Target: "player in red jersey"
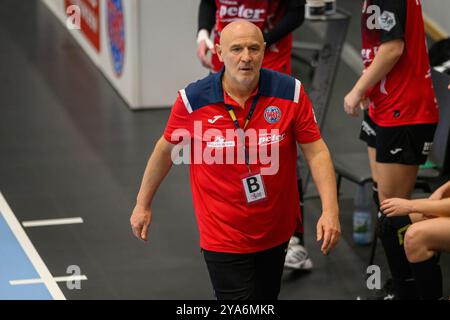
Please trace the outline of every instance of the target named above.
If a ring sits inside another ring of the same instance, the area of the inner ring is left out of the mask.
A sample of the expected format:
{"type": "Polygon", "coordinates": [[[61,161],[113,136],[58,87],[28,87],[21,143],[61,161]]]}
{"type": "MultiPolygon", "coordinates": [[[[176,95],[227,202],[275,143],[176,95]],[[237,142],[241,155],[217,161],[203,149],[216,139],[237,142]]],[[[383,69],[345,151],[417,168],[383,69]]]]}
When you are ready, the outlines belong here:
{"type": "MultiPolygon", "coordinates": [[[[365,0],[363,6],[361,23],[362,37],[362,54],[365,70],[353,88],[344,98],[344,109],[349,115],[356,116],[358,108],[369,105],[369,112],[365,115],[361,132],[361,139],[367,142],[369,158],[374,182],[378,185],[378,203],[388,198],[409,198],[414,187],[419,165],[424,163],[430,150],[439,116],[433,89],[426,45],[420,0],[365,0]]],[[[403,235],[411,221],[408,216],[387,218],[381,211],[379,217],[379,235],[387,256],[394,284],[395,297],[399,299],[418,298],[414,281],[403,247],[403,235]]]]}
{"type": "Polygon", "coordinates": [[[300,144],[322,199],[323,212],[317,224],[317,240],[322,242],[321,250],[325,255],[334,247],[340,236],[340,229],[334,170],[328,150],[322,139],[314,117],[311,103],[298,80],[277,72],[261,68],[265,45],[260,29],[250,22],[241,20],[230,24],[222,31],[221,44],[216,46],[217,53],[225,65],[224,69],[192,84],[180,91],[173,108],[163,136],[158,142],[147,166],[131,219],[134,234],[141,240],[146,240],[152,214],[150,207],[155,192],[172,165],[172,152],[176,146],[183,148],[186,144],[190,144],[189,163],[194,209],[200,233],[200,244],[217,299],[274,299],[278,296],[287,244],[296,226],[300,208],[296,182],[296,143],[300,144]]]}
{"type": "Polygon", "coordinates": [[[205,67],[217,72],[223,65],[215,52],[213,43],[209,39],[211,32],[214,26],[214,44],[220,43],[220,33],[227,24],[238,19],[244,19],[255,24],[263,31],[264,39],[267,45],[262,67],[285,73],[291,75],[291,69],[292,32],[304,22],[304,10],[305,0],[202,0],[199,7],[198,26],[198,35],[197,39],[198,47],[197,54],[200,60],[205,67]],[[207,56],[208,50],[212,52],[211,60],[207,56]]]}

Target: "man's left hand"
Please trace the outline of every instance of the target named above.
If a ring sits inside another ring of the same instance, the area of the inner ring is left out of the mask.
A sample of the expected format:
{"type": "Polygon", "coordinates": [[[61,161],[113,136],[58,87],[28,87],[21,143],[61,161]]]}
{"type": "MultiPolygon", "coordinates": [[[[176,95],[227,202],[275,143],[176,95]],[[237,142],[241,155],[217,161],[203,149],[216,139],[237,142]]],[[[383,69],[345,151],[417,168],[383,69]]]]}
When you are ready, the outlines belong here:
{"type": "Polygon", "coordinates": [[[323,254],[327,255],[330,250],[336,245],[340,238],[341,230],[339,219],[337,214],[331,214],[324,212],[321,216],[317,224],[317,241],[323,240],[321,250],[323,254]]]}

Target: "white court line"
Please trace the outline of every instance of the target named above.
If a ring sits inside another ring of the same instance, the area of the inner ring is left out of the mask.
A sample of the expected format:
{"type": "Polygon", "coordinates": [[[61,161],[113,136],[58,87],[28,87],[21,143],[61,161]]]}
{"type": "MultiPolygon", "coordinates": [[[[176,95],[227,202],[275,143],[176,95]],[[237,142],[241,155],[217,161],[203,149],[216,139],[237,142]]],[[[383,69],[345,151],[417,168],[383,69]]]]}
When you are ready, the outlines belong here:
{"type": "MultiPolygon", "coordinates": [[[[10,285],[26,285],[43,283],[43,279],[24,279],[22,280],[13,280],[9,281],[10,285]]],[[[57,282],[79,281],[83,280],[87,280],[87,277],[84,275],[81,275],[77,276],[68,276],[56,277],[53,279],[57,282]]]]}
{"type": "Polygon", "coordinates": [[[41,258],[11,209],[7,203],[1,192],[0,193],[0,212],[19,243],[25,252],[40,277],[52,296],[56,300],[66,300],[64,295],[41,258]]]}
{"type": "Polygon", "coordinates": [[[38,220],[28,221],[23,221],[22,223],[23,227],[33,227],[50,226],[59,225],[74,224],[83,223],[83,219],[80,217],[77,217],[73,218],[53,219],[38,220]]]}

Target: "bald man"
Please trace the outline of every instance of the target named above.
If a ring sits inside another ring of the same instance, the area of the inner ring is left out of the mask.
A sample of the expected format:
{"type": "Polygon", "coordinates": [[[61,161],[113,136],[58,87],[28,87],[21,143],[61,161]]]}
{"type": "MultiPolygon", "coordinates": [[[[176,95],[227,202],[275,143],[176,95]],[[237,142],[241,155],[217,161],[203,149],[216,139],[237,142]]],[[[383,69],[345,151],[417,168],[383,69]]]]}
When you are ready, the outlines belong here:
{"type": "Polygon", "coordinates": [[[158,142],[148,162],[130,221],[134,235],[141,240],[146,241],[152,218],[151,203],[158,187],[174,163],[189,163],[193,201],[200,237],[200,247],[206,263],[216,299],[278,299],[280,284],[287,244],[294,231],[299,214],[299,201],[296,183],[296,142],[300,145],[311,171],[322,201],[323,212],[317,223],[317,241],[321,241],[321,251],[327,255],[340,238],[340,229],[334,171],[328,150],[320,135],[314,116],[311,104],[299,80],[277,72],[261,68],[265,45],[260,29],[251,23],[241,20],[229,24],[222,31],[221,43],[215,47],[224,67],[221,71],[191,84],[180,91],[174,104],[164,133],[158,142]]]}

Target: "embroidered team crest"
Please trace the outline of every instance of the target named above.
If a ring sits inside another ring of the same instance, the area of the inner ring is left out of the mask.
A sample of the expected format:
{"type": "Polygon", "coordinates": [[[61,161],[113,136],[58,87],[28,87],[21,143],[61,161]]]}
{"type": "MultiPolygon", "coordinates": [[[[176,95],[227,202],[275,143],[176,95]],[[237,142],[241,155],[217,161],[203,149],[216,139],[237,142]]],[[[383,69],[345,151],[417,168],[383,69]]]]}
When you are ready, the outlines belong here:
{"type": "Polygon", "coordinates": [[[267,122],[271,124],[273,124],[281,120],[281,112],[279,108],[275,106],[270,106],[266,108],[264,112],[264,117],[267,122]]]}
{"type": "Polygon", "coordinates": [[[396,24],[395,14],[389,11],[384,11],[378,19],[379,24],[381,29],[386,31],[388,32],[392,30],[392,28],[394,28],[396,24]]]}

